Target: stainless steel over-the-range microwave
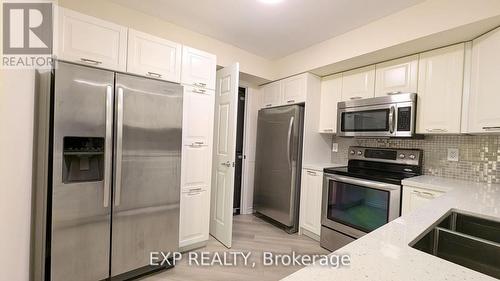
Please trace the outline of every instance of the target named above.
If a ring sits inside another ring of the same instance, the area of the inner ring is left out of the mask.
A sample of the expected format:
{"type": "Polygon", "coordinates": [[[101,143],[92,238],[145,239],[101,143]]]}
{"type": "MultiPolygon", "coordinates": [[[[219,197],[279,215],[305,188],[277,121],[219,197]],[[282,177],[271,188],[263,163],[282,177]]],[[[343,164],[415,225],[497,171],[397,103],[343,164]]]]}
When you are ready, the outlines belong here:
{"type": "Polygon", "coordinates": [[[337,133],[339,136],[354,137],[412,137],[415,133],[415,122],[417,98],[417,93],[399,93],[380,97],[353,100],[338,103],[337,133]]]}

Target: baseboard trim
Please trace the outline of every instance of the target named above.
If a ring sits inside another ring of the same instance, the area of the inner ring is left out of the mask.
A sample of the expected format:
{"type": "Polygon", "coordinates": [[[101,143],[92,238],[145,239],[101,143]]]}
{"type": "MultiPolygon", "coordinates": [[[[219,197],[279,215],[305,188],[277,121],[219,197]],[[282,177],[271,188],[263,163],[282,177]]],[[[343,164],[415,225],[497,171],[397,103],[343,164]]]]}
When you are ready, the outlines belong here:
{"type": "Polygon", "coordinates": [[[208,243],[208,240],[206,241],[199,242],[184,246],[180,247],[179,246],[179,250],[182,254],[183,253],[193,250],[201,248],[206,247],[208,243]]]}
{"type": "Polygon", "coordinates": [[[299,232],[300,232],[301,235],[304,235],[319,242],[320,240],[320,235],[318,235],[308,230],[301,227],[299,232]]]}

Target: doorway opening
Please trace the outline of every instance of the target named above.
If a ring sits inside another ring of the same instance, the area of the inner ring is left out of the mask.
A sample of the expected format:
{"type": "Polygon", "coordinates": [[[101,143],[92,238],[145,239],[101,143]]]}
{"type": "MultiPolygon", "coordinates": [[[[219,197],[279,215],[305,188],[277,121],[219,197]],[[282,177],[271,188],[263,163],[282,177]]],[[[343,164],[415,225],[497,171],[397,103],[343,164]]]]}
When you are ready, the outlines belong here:
{"type": "Polygon", "coordinates": [[[235,166],[234,185],[233,214],[234,215],[239,215],[241,212],[242,183],[243,177],[242,178],[243,167],[243,160],[245,156],[243,152],[244,148],[245,109],[246,95],[246,88],[240,87],[238,88],[237,111],[237,117],[236,140],[235,166]]]}

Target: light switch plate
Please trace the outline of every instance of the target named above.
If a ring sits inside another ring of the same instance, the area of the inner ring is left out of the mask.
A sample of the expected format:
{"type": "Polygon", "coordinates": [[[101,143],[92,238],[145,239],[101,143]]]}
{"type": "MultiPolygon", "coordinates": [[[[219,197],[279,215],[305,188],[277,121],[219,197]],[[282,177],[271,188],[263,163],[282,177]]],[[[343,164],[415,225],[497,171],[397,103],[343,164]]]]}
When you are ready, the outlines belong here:
{"type": "Polygon", "coordinates": [[[332,152],[338,152],[338,143],[332,143],[332,152]]]}
{"type": "Polygon", "coordinates": [[[447,153],[447,159],[448,161],[452,161],[456,162],[459,161],[459,149],[457,148],[448,148],[447,153]]]}

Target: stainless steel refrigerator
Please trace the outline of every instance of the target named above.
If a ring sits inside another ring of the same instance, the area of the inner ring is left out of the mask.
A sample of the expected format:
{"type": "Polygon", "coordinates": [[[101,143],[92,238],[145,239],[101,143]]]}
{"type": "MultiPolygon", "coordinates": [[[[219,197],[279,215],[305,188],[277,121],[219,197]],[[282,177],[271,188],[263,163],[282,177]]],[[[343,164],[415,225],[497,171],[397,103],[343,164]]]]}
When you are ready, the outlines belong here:
{"type": "Polygon", "coordinates": [[[297,232],[298,226],[300,187],[300,173],[302,149],[303,120],[304,108],[298,105],[261,109],[258,114],[256,157],[254,187],[254,210],[259,214],[280,226],[290,233],[297,232]]]}
{"type": "Polygon", "coordinates": [[[32,256],[32,280],[75,281],[101,280],[105,279],[122,280],[164,268],[166,264],[162,266],[149,266],[150,252],[162,251],[169,252],[178,250],[178,239],[182,129],[182,85],[57,61],[57,67],[51,71],[38,73],[36,78],[38,106],[36,116],[37,150],[35,154],[34,225],[32,256]]]}

